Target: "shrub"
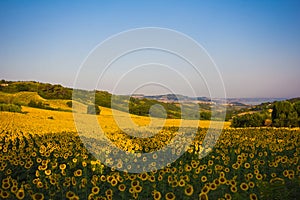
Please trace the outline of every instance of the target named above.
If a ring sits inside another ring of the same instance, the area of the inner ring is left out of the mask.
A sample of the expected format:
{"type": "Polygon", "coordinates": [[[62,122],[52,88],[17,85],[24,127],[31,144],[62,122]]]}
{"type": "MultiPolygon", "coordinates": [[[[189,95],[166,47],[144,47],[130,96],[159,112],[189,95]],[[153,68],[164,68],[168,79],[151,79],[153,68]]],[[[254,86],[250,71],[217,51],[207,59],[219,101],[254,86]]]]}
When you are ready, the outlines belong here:
{"type": "Polygon", "coordinates": [[[101,111],[98,106],[94,105],[88,105],[87,110],[87,114],[94,114],[99,115],[101,111]]]}
{"type": "Polygon", "coordinates": [[[0,111],[16,112],[22,113],[21,112],[21,107],[20,105],[10,104],[2,104],[4,103],[0,104],[0,111]]]}

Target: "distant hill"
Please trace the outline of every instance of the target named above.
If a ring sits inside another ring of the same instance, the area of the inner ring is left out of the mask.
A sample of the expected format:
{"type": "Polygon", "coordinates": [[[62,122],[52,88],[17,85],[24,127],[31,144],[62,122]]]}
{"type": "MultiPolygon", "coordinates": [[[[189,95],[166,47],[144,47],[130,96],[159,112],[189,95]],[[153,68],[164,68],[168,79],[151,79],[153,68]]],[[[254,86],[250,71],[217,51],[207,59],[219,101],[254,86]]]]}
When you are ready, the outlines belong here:
{"type": "MultiPolygon", "coordinates": [[[[130,96],[122,95],[114,95],[106,91],[96,91],[76,90],[76,92],[80,94],[77,102],[88,104],[94,103],[98,106],[110,108],[112,100],[117,103],[113,105],[113,109],[123,111],[127,111],[129,106],[129,113],[142,116],[149,116],[150,108],[154,105],[159,104],[164,108],[167,114],[166,118],[172,118],[177,119],[181,118],[192,119],[196,119],[195,116],[188,115],[195,109],[188,106],[186,107],[187,111],[185,116],[181,116],[181,107],[180,103],[184,101],[187,106],[190,103],[197,103],[199,106],[199,111],[200,119],[211,120],[211,111],[213,107],[217,114],[213,120],[221,120],[222,113],[225,107],[226,109],[226,116],[225,120],[230,120],[234,117],[244,113],[261,113],[270,116],[270,111],[276,101],[281,101],[285,99],[267,98],[228,98],[225,104],[223,99],[212,99],[205,97],[190,97],[178,94],[151,95],[147,96],[140,94],[130,96]],[[249,102],[264,102],[257,105],[249,105],[249,102]],[[95,102],[91,101],[94,97],[95,102]],[[190,113],[189,109],[193,109],[190,113]],[[89,96],[91,100],[87,99],[89,96]]],[[[72,110],[72,99],[73,89],[57,84],[42,83],[34,81],[10,81],[0,80],[0,103],[23,105],[53,110],[70,111],[72,110]]],[[[157,110],[151,114],[157,117],[165,117],[163,111],[157,110]]],[[[293,103],[300,101],[300,97],[286,100],[293,103]]]]}

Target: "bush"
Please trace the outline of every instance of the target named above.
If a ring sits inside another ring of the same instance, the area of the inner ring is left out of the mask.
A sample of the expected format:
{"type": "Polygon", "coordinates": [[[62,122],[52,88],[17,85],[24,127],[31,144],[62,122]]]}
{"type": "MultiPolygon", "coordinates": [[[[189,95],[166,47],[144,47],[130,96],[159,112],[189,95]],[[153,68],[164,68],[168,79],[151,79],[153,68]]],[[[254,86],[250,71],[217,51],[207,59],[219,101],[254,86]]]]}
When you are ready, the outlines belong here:
{"type": "Polygon", "coordinates": [[[87,114],[94,114],[99,115],[101,111],[98,106],[94,105],[88,105],[87,110],[87,114]]]}
{"type": "Polygon", "coordinates": [[[2,104],[4,103],[0,104],[0,111],[16,112],[17,112],[21,113],[22,111],[21,112],[21,107],[20,105],[10,104],[2,104]]]}
{"type": "Polygon", "coordinates": [[[66,103],[68,107],[72,108],[72,101],[70,101],[66,102],[66,103]]]}
{"type": "Polygon", "coordinates": [[[233,118],[232,125],[230,126],[235,127],[259,127],[264,125],[264,119],[259,114],[255,113],[253,114],[247,114],[239,116],[233,118]]]}

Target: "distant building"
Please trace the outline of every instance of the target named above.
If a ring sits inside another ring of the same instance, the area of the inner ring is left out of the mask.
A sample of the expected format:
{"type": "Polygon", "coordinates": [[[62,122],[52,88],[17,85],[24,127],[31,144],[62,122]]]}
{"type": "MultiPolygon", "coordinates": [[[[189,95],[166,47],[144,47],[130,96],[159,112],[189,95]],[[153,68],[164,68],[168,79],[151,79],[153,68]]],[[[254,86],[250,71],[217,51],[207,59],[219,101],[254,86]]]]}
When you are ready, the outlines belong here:
{"type": "Polygon", "coordinates": [[[142,94],[132,94],[131,97],[139,99],[143,99],[144,97],[144,95],[142,94]]]}
{"type": "Polygon", "coordinates": [[[4,83],[0,84],[1,87],[7,87],[9,85],[7,83],[4,83]]]}

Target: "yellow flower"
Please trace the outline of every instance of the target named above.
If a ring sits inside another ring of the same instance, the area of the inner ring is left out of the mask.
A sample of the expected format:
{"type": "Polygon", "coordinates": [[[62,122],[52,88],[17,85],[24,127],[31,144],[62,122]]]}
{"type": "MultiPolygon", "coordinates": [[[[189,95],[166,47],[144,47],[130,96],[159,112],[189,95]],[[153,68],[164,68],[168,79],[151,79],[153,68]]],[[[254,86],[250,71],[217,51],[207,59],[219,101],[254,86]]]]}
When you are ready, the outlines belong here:
{"type": "Polygon", "coordinates": [[[235,186],[231,186],[230,188],[231,192],[236,193],[237,191],[237,187],[235,186]]]}
{"type": "Polygon", "coordinates": [[[100,188],[96,186],[95,185],[92,189],[92,194],[98,194],[100,192],[100,188]]]}
{"type": "Polygon", "coordinates": [[[249,169],[251,165],[249,164],[251,163],[245,163],[244,166],[246,169],[249,169]]]}
{"type": "Polygon", "coordinates": [[[51,170],[49,169],[47,170],[45,170],[45,175],[47,175],[47,176],[51,174],[51,170]]]}
{"type": "Polygon", "coordinates": [[[59,168],[62,170],[66,169],[66,164],[60,164],[59,168]]]}
{"type": "Polygon", "coordinates": [[[256,179],[258,180],[262,180],[263,176],[262,175],[258,173],[257,175],[256,173],[256,179]]]}
{"type": "Polygon", "coordinates": [[[112,196],[113,192],[111,189],[107,189],[109,190],[106,190],[105,194],[108,196],[112,196]]]}
{"type": "Polygon", "coordinates": [[[138,186],[139,185],[139,181],[138,180],[134,180],[131,182],[131,186],[134,187],[138,186]]]}
{"type": "Polygon", "coordinates": [[[217,185],[214,183],[212,183],[209,185],[211,191],[212,190],[216,190],[217,189],[217,185]]]}
{"type": "Polygon", "coordinates": [[[139,193],[141,192],[143,188],[139,185],[138,185],[134,187],[134,192],[139,193]]]}
{"type": "Polygon", "coordinates": [[[22,188],[18,190],[16,194],[17,199],[24,199],[25,195],[24,189],[22,188]]]}
{"type": "Polygon", "coordinates": [[[205,186],[201,189],[201,193],[208,193],[210,190],[211,189],[207,186],[205,186]]]}
{"type": "Polygon", "coordinates": [[[226,200],[231,200],[232,198],[230,194],[226,193],[224,197],[225,197],[226,200]]]}
{"type": "Polygon", "coordinates": [[[250,200],[257,200],[258,199],[256,195],[257,194],[252,193],[251,195],[250,193],[250,200]]]}
{"type": "Polygon", "coordinates": [[[78,177],[82,176],[82,171],[83,170],[79,169],[74,172],[74,176],[78,177]]]}
{"type": "Polygon", "coordinates": [[[118,181],[114,178],[111,180],[111,184],[113,187],[117,185],[118,181]]]}
{"type": "Polygon", "coordinates": [[[226,182],[226,178],[221,176],[220,178],[219,176],[219,180],[220,184],[225,184],[226,182]]]}
{"type": "Polygon", "coordinates": [[[192,185],[188,184],[185,189],[186,190],[184,190],[186,195],[189,196],[191,196],[193,194],[194,190],[192,185]]]}
{"type": "Polygon", "coordinates": [[[208,200],[208,198],[207,193],[200,193],[199,196],[199,200],[208,200]]]}
{"type": "Polygon", "coordinates": [[[155,191],[153,194],[153,196],[154,200],[160,200],[161,198],[162,197],[160,192],[159,191],[155,191]]]}
{"type": "Polygon", "coordinates": [[[181,187],[185,186],[185,180],[181,179],[180,180],[178,183],[179,186],[181,187]]]}
{"type": "Polygon", "coordinates": [[[250,188],[254,188],[255,184],[254,182],[250,181],[248,184],[250,188]]]}
{"type": "Polygon", "coordinates": [[[6,191],[2,191],[1,197],[5,199],[8,198],[9,198],[10,195],[11,194],[6,191]]]}
{"type": "Polygon", "coordinates": [[[123,191],[121,192],[125,191],[126,187],[126,185],[124,184],[120,184],[118,187],[119,191],[123,191]]]}
{"type": "Polygon", "coordinates": [[[70,191],[69,190],[66,194],[66,198],[70,199],[75,196],[74,192],[70,191]]]}
{"type": "Polygon", "coordinates": [[[240,186],[240,188],[244,191],[248,190],[249,186],[248,188],[248,184],[244,183],[241,183],[240,186]]]}
{"type": "Polygon", "coordinates": [[[35,193],[37,194],[33,194],[32,197],[33,200],[44,200],[44,195],[41,193],[35,193]]]}
{"type": "Polygon", "coordinates": [[[10,188],[10,186],[11,186],[9,182],[5,182],[2,184],[2,188],[6,190],[10,188]]]}
{"type": "Polygon", "coordinates": [[[175,200],[176,197],[174,193],[170,192],[168,192],[167,194],[166,192],[165,199],[168,200],[175,200]]]}

